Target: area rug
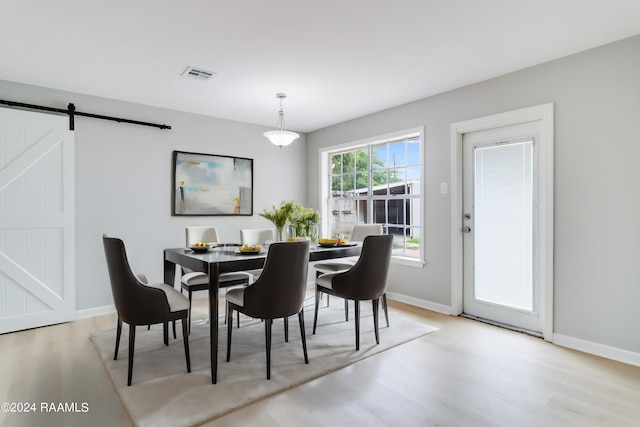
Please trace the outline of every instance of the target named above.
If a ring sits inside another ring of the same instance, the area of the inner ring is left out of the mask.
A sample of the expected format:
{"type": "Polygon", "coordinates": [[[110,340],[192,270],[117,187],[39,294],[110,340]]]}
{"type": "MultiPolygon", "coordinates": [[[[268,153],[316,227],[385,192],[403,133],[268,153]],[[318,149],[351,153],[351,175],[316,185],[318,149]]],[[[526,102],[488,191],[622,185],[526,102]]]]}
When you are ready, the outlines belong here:
{"type": "Polygon", "coordinates": [[[189,339],[190,344],[192,372],[187,374],[180,326],[177,340],[171,337],[169,347],[163,344],[161,325],[157,325],[148,330],[139,326],[136,332],[135,352],[132,385],[127,387],[128,326],[124,325],[118,360],[113,360],[115,329],[93,333],[91,338],[134,424],[141,426],[195,426],[224,415],[254,402],[312,380],[371,356],[435,331],[436,328],[404,318],[399,311],[389,308],[390,327],[386,326],[382,310],[380,314],[380,344],[376,345],[374,336],[371,304],[361,303],[361,323],[360,350],[355,352],[355,330],[352,305],[349,322],[344,321],[344,304],[335,298],[329,308],[321,304],[316,335],[311,335],[314,309],[312,299],[305,302],[305,316],[309,364],[304,363],[298,320],[296,316],[289,319],[289,342],[284,341],[284,324],[282,320],[275,321],[273,327],[271,380],[266,379],[264,324],[260,321],[241,316],[239,330],[234,326],[230,362],[226,362],[226,325],[220,324],[218,363],[218,384],[212,385],[210,377],[208,324],[194,322],[189,339]]]}

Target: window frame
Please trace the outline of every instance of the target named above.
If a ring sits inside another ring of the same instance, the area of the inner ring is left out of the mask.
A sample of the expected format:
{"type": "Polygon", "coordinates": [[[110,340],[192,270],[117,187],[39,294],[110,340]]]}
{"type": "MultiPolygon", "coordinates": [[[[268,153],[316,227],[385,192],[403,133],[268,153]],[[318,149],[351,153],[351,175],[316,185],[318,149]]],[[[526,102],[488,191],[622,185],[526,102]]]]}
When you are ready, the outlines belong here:
{"type": "MultiPolygon", "coordinates": [[[[319,203],[321,215],[321,233],[323,234],[329,230],[329,220],[330,214],[328,201],[331,193],[330,182],[330,155],[334,153],[349,150],[356,150],[360,148],[396,141],[415,138],[419,143],[419,157],[420,177],[418,203],[420,207],[419,211],[420,231],[420,257],[415,257],[392,255],[392,261],[399,264],[422,267],[425,263],[425,224],[424,220],[425,202],[425,184],[424,180],[425,172],[425,163],[424,154],[425,150],[424,127],[420,126],[362,139],[323,147],[319,149],[319,203]]],[[[368,210],[367,215],[369,224],[373,217],[373,210],[368,210]]],[[[386,200],[398,199],[387,194],[386,200]]],[[[402,198],[409,201],[409,198],[402,198]]]]}

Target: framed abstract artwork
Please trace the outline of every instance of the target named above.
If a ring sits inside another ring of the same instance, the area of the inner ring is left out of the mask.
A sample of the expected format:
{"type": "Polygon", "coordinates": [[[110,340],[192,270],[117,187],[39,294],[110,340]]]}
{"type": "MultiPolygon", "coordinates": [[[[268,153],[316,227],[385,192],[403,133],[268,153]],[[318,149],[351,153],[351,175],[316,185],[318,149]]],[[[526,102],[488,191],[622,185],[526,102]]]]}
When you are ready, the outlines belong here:
{"type": "Polygon", "coordinates": [[[253,215],[253,159],[236,157],[229,156],[173,151],[172,209],[172,215],[177,216],[241,215],[248,216],[253,215]]]}

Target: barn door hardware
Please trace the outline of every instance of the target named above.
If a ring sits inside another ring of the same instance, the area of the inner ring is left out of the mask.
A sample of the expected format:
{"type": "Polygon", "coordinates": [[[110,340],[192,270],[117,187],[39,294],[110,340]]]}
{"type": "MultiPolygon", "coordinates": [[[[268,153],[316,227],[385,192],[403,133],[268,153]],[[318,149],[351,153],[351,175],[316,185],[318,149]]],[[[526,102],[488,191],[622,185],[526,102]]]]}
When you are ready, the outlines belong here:
{"type": "Polygon", "coordinates": [[[158,124],[128,119],[107,116],[95,114],[76,111],[74,103],[69,103],[67,109],[62,109],[51,107],[23,103],[5,100],[0,100],[0,104],[8,105],[8,106],[16,108],[30,109],[50,112],[55,113],[67,114],[69,117],[69,129],[73,131],[75,128],[75,116],[80,116],[113,121],[121,123],[126,123],[145,126],[156,127],[162,129],[171,129],[171,126],[163,124],[158,124]]]}

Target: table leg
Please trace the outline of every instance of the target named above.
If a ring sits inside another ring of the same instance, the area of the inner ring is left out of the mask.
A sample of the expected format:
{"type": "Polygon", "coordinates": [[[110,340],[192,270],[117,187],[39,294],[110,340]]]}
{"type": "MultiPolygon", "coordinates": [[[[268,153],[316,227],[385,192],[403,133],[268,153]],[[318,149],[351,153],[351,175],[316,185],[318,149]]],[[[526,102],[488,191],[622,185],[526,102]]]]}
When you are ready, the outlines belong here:
{"type": "Polygon", "coordinates": [[[209,295],[210,337],[210,360],[212,384],[216,384],[217,382],[218,341],[218,295],[219,282],[218,277],[219,273],[217,263],[209,264],[208,278],[209,276],[209,295]]]}
{"type": "Polygon", "coordinates": [[[166,259],[164,261],[164,283],[169,285],[173,287],[175,284],[174,285],[175,278],[176,264],[173,262],[166,259]]]}

